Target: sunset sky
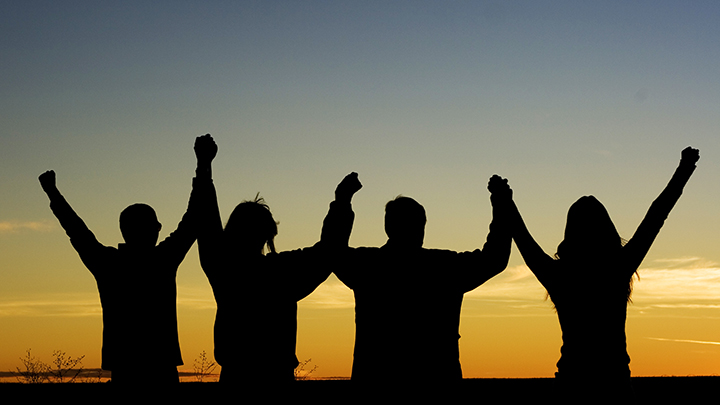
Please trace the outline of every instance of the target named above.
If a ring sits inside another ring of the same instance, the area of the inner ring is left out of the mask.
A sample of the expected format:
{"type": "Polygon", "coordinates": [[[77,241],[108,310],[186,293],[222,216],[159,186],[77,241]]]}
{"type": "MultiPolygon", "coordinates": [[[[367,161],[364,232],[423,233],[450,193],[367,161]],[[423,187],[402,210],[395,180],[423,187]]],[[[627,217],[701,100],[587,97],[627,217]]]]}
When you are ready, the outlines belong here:
{"type": "MultiPolygon", "coordinates": [[[[59,189],[103,244],[122,243],[118,225],[119,211],[135,202],[146,202],[157,210],[164,237],[175,228],[186,207],[195,166],[192,145],[196,136],[211,132],[219,147],[213,173],[224,221],[237,203],[261,192],[279,223],[278,250],[290,250],[315,244],[337,182],[355,170],[364,186],[354,199],[355,221],[351,246],[379,246],[385,243],[383,205],[400,193],[417,199],[428,212],[425,247],[468,251],[483,245],[492,215],[486,181],[495,173],[509,179],[518,207],[535,239],[551,255],[563,236],[567,208],[579,197],[592,194],[605,204],[622,237],[628,240],[678,165],[681,150],[689,145],[701,149],[698,167],[640,269],[626,323],[632,375],[720,375],[720,2],[714,1],[156,1],[57,1],[3,0],[0,11],[0,371],[15,370],[27,348],[47,362],[56,348],[83,359],[85,368],[100,366],[102,319],[96,285],[53,216],[36,177],[46,170],[55,169],[59,189]]],[[[460,328],[461,360],[465,377],[552,377],[560,352],[560,328],[544,291],[514,248],[507,270],[465,297],[460,328]]],[[[354,338],[354,300],[351,292],[333,276],[300,304],[297,355],[319,366],[313,376],[350,376],[354,338]]],[[[202,350],[211,353],[215,302],[194,246],[177,272],[180,344],[187,370],[202,350]]],[[[377,358],[378,373],[418,373],[431,378],[434,370],[405,370],[390,359],[377,358]]],[[[152,350],[138,354],[138,366],[152,363],[152,350]]]]}

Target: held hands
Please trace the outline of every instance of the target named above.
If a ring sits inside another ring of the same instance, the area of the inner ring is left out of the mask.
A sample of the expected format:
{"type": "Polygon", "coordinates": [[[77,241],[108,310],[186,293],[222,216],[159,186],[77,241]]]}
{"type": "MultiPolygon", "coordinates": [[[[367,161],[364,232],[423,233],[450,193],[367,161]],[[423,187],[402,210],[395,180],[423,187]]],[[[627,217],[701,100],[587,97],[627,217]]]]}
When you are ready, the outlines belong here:
{"type": "Polygon", "coordinates": [[[681,164],[695,164],[699,159],[699,150],[689,146],[683,150],[681,154],[681,164]]]}
{"type": "Polygon", "coordinates": [[[195,154],[199,165],[204,164],[210,164],[217,154],[218,148],[210,133],[202,136],[198,136],[195,141],[194,148],[195,154]]]}
{"type": "Polygon", "coordinates": [[[56,175],[53,169],[45,172],[39,176],[39,180],[44,191],[49,194],[49,193],[57,190],[56,183],[56,175]]]}
{"type": "Polygon", "coordinates": [[[345,177],[338,185],[335,191],[335,201],[341,201],[350,202],[353,196],[356,192],[362,188],[362,185],[358,179],[358,175],[356,172],[352,172],[345,177]]]}
{"type": "Polygon", "coordinates": [[[504,179],[497,175],[493,175],[490,179],[488,183],[488,189],[491,193],[493,198],[494,197],[506,198],[511,199],[512,197],[512,191],[508,184],[508,180],[504,179]]]}

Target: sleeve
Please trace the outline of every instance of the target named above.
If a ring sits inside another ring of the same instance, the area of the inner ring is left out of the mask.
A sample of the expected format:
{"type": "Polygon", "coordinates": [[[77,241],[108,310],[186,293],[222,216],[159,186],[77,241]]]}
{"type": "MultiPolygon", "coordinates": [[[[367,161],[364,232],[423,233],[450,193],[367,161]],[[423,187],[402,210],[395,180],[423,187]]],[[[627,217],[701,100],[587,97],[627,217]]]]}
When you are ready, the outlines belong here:
{"type": "Polygon", "coordinates": [[[331,272],[322,262],[315,247],[309,247],[307,248],[268,254],[268,263],[278,277],[282,277],[282,283],[288,292],[296,302],[301,300],[309,295],[321,284],[325,281],[331,272]]]}
{"type": "Polygon", "coordinates": [[[514,201],[510,201],[510,220],[513,238],[526,264],[535,275],[539,282],[549,291],[552,287],[552,272],[554,261],[552,257],[545,253],[530,234],[524,222],[514,201]]]}
{"type": "Polygon", "coordinates": [[[223,231],[215,187],[211,179],[195,178],[195,188],[198,199],[198,245],[200,262],[203,270],[211,283],[214,283],[217,276],[222,270],[223,254],[224,251],[222,241],[223,231]]]}
{"type": "Polygon", "coordinates": [[[333,249],[343,249],[348,247],[354,221],[354,214],[350,202],[344,202],[332,201],[328,213],[324,219],[323,224],[320,243],[324,249],[330,250],[333,249]]]}
{"type": "Polygon", "coordinates": [[[279,253],[285,263],[290,263],[293,271],[293,276],[291,282],[294,286],[294,292],[297,302],[311,293],[328,278],[331,273],[339,267],[344,257],[349,251],[348,246],[354,220],[354,214],[350,202],[343,202],[333,201],[323,222],[320,241],[310,248],[289,252],[279,253]]]}
{"type": "Polygon", "coordinates": [[[623,248],[623,258],[630,275],[639,267],[663,225],[669,214],[679,199],[687,182],[696,168],[695,164],[691,164],[681,162],[668,184],[660,194],[653,202],[641,223],[638,227],[633,236],[623,248]]]}
{"type": "Polygon", "coordinates": [[[157,245],[157,249],[172,262],[174,266],[179,266],[197,238],[197,230],[199,223],[198,215],[199,207],[199,197],[196,183],[196,179],[193,179],[193,188],[189,200],[187,209],[176,229],[167,237],[157,245]]]}
{"type": "Polygon", "coordinates": [[[330,209],[323,223],[323,227],[321,237],[321,241],[327,254],[327,259],[331,264],[331,268],[340,281],[350,288],[354,288],[357,275],[354,264],[353,258],[357,250],[349,247],[349,239],[351,234],[354,221],[354,214],[351,203],[347,202],[343,202],[333,201],[330,205],[330,209]]]}
{"type": "Polygon", "coordinates": [[[512,236],[508,219],[510,199],[491,195],[493,218],[489,227],[489,232],[482,250],[477,250],[470,252],[457,253],[458,268],[462,270],[462,289],[466,292],[476,288],[505,269],[508,263],[511,249],[512,236]]]}
{"type": "Polygon", "coordinates": [[[62,195],[58,192],[48,194],[50,201],[50,207],[53,213],[59,221],[69,238],[72,245],[79,255],[82,261],[89,270],[95,275],[104,268],[102,261],[103,253],[107,250],[115,250],[111,247],[106,247],[99,242],[83,221],[76,213],[62,195]]]}

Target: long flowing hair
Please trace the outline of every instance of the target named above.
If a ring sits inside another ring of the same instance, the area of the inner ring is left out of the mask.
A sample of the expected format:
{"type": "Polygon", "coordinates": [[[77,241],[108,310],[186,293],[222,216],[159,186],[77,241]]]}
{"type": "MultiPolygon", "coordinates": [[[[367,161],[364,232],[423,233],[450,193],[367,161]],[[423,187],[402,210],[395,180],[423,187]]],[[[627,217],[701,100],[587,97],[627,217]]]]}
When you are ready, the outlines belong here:
{"type": "MultiPolygon", "coordinates": [[[[619,264],[616,260],[626,241],[621,238],[604,205],[593,196],[584,196],[577,200],[569,209],[566,224],[564,239],[558,246],[555,257],[569,264],[568,268],[574,268],[585,267],[587,271],[600,274],[588,274],[588,277],[603,277],[602,272],[613,271],[613,267],[619,264]]],[[[627,301],[631,303],[631,298],[634,276],[627,280],[626,297],[627,301]]],[[[604,283],[596,283],[600,287],[604,283]]]]}

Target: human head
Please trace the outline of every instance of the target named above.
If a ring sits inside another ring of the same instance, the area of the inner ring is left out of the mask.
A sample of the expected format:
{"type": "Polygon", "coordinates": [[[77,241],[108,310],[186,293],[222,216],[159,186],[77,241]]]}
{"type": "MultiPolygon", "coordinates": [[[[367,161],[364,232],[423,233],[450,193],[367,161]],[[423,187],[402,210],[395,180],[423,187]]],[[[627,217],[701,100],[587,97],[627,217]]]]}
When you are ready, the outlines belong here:
{"type": "Polygon", "coordinates": [[[424,239],[424,230],[426,222],[426,214],[422,205],[410,197],[399,196],[385,204],[385,230],[389,240],[404,246],[421,247],[424,239]]]}
{"type": "Polygon", "coordinates": [[[273,217],[269,207],[262,198],[257,195],[253,201],[244,201],[237,205],[231,214],[227,222],[224,230],[224,234],[226,241],[233,245],[238,245],[243,249],[262,252],[266,244],[269,251],[275,253],[274,238],[278,234],[277,223],[273,217]]]}
{"type": "Polygon", "coordinates": [[[158,220],[155,212],[153,208],[146,204],[138,203],[126,207],[121,213],[119,220],[121,232],[126,244],[140,246],[156,246],[161,228],[162,227],[158,220]]]}
{"type": "Polygon", "coordinates": [[[565,231],[564,239],[557,248],[557,256],[562,259],[593,261],[608,259],[622,247],[622,240],[615,227],[604,205],[593,196],[584,196],[577,200],[569,209],[565,231]]]}

